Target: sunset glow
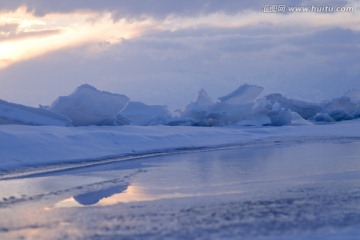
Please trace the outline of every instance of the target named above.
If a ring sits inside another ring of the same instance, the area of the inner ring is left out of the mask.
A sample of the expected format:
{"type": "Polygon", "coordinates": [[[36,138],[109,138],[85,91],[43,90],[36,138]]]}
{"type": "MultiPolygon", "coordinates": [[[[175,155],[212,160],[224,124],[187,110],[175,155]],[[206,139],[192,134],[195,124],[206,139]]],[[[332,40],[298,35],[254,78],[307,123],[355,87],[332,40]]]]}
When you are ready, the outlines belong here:
{"type": "Polygon", "coordinates": [[[122,19],[114,21],[109,13],[104,13],[100,14],[93,12],[83,12],[67,14],[49,14],[43,17],[37,17],[27,12],[23,7],[15,12],[4,13],[0,18],[0,29],[10,25],[13,27],[12,31],[0,31],[0,68],[4,68],[16,62],[40,56],[47,53],[65,48],[69,48],[90,43],[99,42],[105,42],[109,44],[119,43],[123,39],[130,39],[140,35],[146,26],[153,24],[146,20],[142,21],[132,22],[122,19]]]}

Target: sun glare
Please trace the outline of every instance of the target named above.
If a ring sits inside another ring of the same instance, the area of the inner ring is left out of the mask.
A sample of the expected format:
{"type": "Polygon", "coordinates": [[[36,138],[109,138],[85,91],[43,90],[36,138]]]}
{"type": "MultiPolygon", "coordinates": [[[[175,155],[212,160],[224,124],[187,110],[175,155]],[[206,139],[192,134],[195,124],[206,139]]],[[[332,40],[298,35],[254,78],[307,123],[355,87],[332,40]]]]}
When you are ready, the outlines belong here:
{"type": "Polygon", "coordinates": [[[152,24],[151,21],[128,22],[124,19],[114,21],[109,13],[105,13],[101,14],[93,12],[85,12],[62,14],[49,14],[42,17],[38,17],[26,12],[26,9],[21,8],[14,12],[2,13],[0,19],[0,69],[8,66],[16,62],[32,58],[54,51],[64,48],[69,48],[88,43],[95,42],[104,42],[112,44],[118,43],[123,39],[129,39],[140,35],[147,25],[152,24]],[[9,30],[1,30],[1,29],[9,25],[16,26],[9,30]]]}

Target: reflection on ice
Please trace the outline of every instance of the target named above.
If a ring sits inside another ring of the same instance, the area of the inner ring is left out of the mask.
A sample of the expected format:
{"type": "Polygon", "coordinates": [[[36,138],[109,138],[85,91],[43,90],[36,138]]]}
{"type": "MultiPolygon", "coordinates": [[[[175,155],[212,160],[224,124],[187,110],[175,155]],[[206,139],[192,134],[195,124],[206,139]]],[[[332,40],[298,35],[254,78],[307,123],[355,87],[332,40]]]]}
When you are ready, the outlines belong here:
{"type": "MultiPolygon", "coordinates": [[[[79,207],[88,205],[99,206],[104,206],[113,205],[119,203],[124,203],[138,201],[150,201],[167,197],[161,195],[149,194],[145,192],[143,187],[134,185],[132,186],[117,186],[96,191],[78,195],[68,198],[57,203],[55,205],[56,208],[71,207],[79,207]]],[[[172,197],[178,197],[178,194],[176,194],[172,197]]]]}
{"type": "Polygon", "coordinates": [[[124,192],[114,195],[112,197],[105,199],[99,203],[100,206],[113,205],[119,203],[125,203],[137,201],[150,201],[158,199],[163,197],[160,195],[152,194],[145,191],[144,187],[136,185],[132,185],[127,188],[124,192]]]}
{"type": "MultiPolygon", "coordinates": [[[[296,186],[318,182],[351,181],[360,179],[359,143],[334,144],[328,143],[313,143],[311,144],[285,146],[254,148],[245,148],[212,152],[205,152],[170,156],[154,158],[154,162],[149,161],[148,165],[151,169],[135,176],[130,181],[129,187],[124,185],[104,188],[100,190],[74,196],[56,203],[55,207],[104,206],[122,203],[191,197],[219,196],[233,194],[243,194],[249,197],[258,193],[273,192],[279,189],[292,188],[296,186]]],[[[123,170],[116,170],[119,174],[123,170]]]]}
{"type": "Polygon", "coordinates": [[[118,193],[107,196],[101,197],[101,195],[95,195],[101,192],[101,193],[110,192],[110,189],[105,189],[95,192],[91,192],[84,194],[78,195],[61,201],[55,204],[55,208],[74,207],[80,207],[92,205],[93,206],[108,206],[117,204],[121,203],[125,203],[147,201],[153,201],[163,199],[171,199],[187,197],[213,196],[220,195],[233,194],[237,194],[243,192],[242,190],[231,190],[223,186],[217,186],[223,189],[221,190],[213,191],[215,186],[210,188],[201,190],[197,188],[177,188],[173,189],[169,188],[165,189],[148,189],[142,186],[136,185],[130,185],[132,186],[127,186],[126,190],[118,193]]]}
{"type": "Polygon", "coordinates": [[[83,205],[92,205],[97,203],[102,199],[110,197],[115,194],[118,193],[122,192],[127,189],[127,185],[122,185],[118,186],[114,186],[109,188],[102,189],[97,191],[90,192],[83,194],[81,194],[73,197],[79,203],[83,205]]]}
{"type": "Polygon", "coordinates": [[[154,239],[163,238],[210,239],[227,238],[227,233],[231,230],[233,239],[244,234],[246,238],[260,232],[271,237],[284,233],[283,239],[291,239],[298,233],[310,233],[309,238],[313,239],[318,230],[328,234],[318,239],[348,239],[358,236],[358,227],[360,223],[360,210],[359,206],[360,192],[360,142],[339,141],[335,143],[327,142],[289,145],[271,144],[265,146],[243,147],[234,149],[163,156],[114,163],[41,176],[4,181],[0,184],[8,187],[4,196],[12,196],[29,186],[33,189],[37,189],[37,195],[29,195],[17,204],[5,204],[1,211],[0,225],[4,234],[36,239],[52,234],[58,239],[78,238],[83,239],[116,238],[136,238],[153,235],[154,239]],[[209,228],[225,235],[208,236],[209,228]],[[334,231],[341,234],[334,238],[327,233],[334,231]],[[347,236],[342,232],[349,227],[351,231],[347,236]],[[196,229],[202,229],[200,235],[196,229]],[[158,237],[158,232],[165,233],[158,237]]]}

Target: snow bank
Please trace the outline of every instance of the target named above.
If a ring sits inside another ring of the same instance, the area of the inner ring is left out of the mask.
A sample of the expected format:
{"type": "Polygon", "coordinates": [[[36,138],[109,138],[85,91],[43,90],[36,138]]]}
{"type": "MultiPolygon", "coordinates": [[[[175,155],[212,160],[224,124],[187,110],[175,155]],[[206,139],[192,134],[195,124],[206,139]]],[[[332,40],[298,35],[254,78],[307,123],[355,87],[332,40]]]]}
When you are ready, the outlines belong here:
{"type": "Polygon", "coordinates": [[[115,94],[103,91],[100,91],[93,87],[87,84],[85,84],[78,87],[73,93],[68,96],[59,97],[51,106],[50,110],[67,116],[71,119],[74,126],[101,125],[120,125],[124,122],[118,121],[114,118],[121,110],[125,108],[129,100],[125,95],[115,94]]]}
{"type": "Polygon", "coordinates": [[[59,163],[85,161],[130,154],[139,154],[157,151],[168,151],[172,149],[202,147],[225,145],[280,141],[287,141],[294,139],[300,141],[305,141],[309,139],[326,138],[360,137],[360,121],[355,120],[335,124],[300,126],[268,127],[216,127],[206,128],[159,126],[152,126],[144,127],[140,126],[98,127],[94,126],[84,127],[29,126],[11,125],[0,125],[0,170],[6,171],[20,168],[59,163]]]}
{"type": "Polygon", "coordinates": [[[63,115],[52,112],[42,108],[38,108],[28,107],[23,105],[11,103],[1,100],[0,101],[0,124],[10,124],[33,125],[46,125],[63,126],[67,126],[71,125],[71,120],[63,115]]]}

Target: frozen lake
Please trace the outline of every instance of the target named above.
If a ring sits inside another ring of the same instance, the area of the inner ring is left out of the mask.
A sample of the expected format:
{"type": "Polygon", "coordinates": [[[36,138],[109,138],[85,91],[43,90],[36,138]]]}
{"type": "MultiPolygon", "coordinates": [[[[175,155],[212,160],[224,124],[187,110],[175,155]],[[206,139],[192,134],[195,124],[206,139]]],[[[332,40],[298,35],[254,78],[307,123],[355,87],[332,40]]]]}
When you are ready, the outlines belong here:
{"type": "Polygon", "coordinates": [[[336,239],[343,238],[360,239],[360,168],[360,142],[320,142],[316,143],[283,145],[274,144],[218,151],[198,152],[140,159],[75,169],[30,175],[25,177],[0,180],[0,239],[38,239],[42,238],[59,239],[69,238],[104,239],[244,239],[336,239]]]}

